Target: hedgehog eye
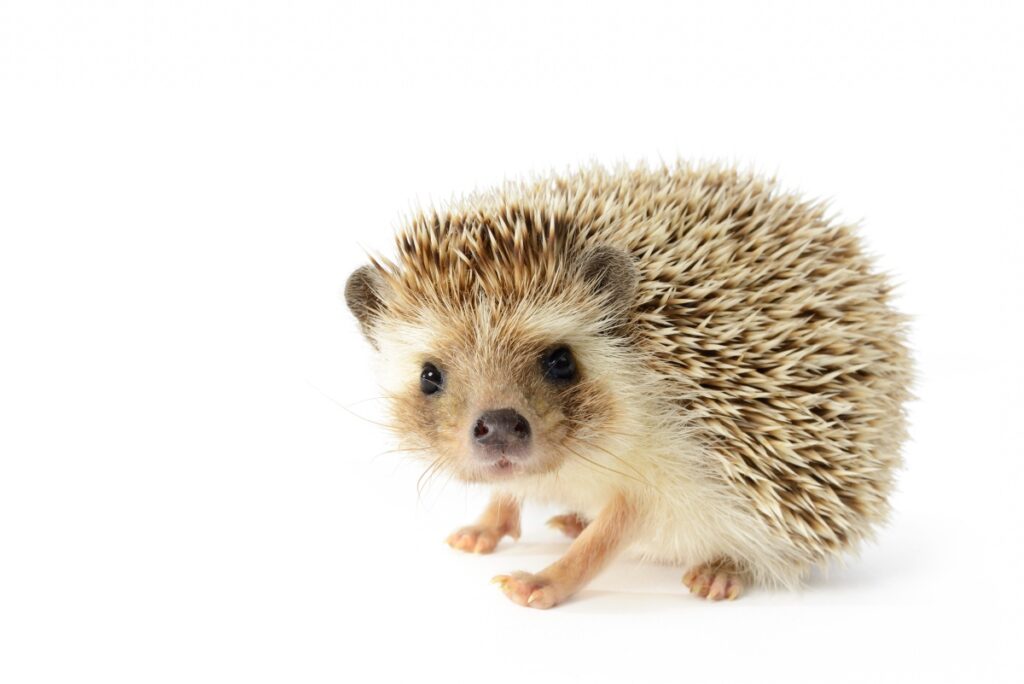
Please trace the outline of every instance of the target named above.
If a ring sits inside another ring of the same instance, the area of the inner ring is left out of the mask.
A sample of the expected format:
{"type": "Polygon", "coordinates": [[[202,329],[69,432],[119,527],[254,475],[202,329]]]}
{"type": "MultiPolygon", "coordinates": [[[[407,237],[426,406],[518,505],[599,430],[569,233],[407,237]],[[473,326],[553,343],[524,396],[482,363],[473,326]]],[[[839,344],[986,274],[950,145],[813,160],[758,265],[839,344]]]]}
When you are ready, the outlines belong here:
{"type": "Polygon", "coordinates": [[[542,369],[546,378],[553,381],[563,382],[573,380],[577,374],[576,364],[570,349],[566,347],[558,347],[548,352],[542,359],[542,369]]]}
{"type": "Polygon", "coordinates": [[[420,388],[423,393],[427,395],[431,395],[437,392],[441,389],[443,382],[443,376],[436,366],[430,363],[425,363],[420,376],[420,388]]]}

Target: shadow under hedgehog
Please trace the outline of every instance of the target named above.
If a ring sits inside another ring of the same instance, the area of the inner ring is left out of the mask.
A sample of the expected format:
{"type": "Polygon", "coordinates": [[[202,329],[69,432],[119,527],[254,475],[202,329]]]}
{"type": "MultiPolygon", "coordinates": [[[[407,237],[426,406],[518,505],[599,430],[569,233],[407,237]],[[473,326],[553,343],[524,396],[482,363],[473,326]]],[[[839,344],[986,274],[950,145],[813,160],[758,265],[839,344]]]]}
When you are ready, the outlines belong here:
{"type": "Polygon", "coordinates": [[[379,259],[351,274],[345,300],[382,359],[381,375],[401,447],[428,455],[430,467],[449,471],[462,481],[492,484],[493,499],[477,523],[452,533],[448,544],[463,551],[490,553],[504,536],[520,536],[520,506],[525,499],[557,503],[568,511],[550,522],[575,539],[564,556],[538,573],[518,572],[495,578],[511,601],[543,609],[567,600],[624,549],[687,568],[682,580],[694,594],[711,599],[736,598],[746,583],[794,586],[815,566],[857,546],[885,516],[905,430],[904,407],[911,375],[904,318],[889,306],[890,286],[863,253],[853,229],[826,218],[824,206],[778,190],[774,182],[723,166],[676,167],[594,168],[474,194],[442,210],[420,213],[397,238],[398,260],[379,259]]]}

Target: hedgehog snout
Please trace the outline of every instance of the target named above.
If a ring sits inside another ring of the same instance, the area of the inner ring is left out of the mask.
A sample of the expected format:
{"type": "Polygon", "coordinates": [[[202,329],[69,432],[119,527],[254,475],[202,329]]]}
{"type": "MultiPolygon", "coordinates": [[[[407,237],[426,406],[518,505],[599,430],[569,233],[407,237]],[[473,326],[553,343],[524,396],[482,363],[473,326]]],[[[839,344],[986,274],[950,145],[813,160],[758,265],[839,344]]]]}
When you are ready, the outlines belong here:
{"type": "Polygon", "coordinates": [[[531,437],[531,428],[526,418],[511,407],[497,410],[489,410],[482,413],[473,425],[471,432],[476,454],[487,461],[507,460],[507,457],[523,455],[528,447],[531,437]]]}

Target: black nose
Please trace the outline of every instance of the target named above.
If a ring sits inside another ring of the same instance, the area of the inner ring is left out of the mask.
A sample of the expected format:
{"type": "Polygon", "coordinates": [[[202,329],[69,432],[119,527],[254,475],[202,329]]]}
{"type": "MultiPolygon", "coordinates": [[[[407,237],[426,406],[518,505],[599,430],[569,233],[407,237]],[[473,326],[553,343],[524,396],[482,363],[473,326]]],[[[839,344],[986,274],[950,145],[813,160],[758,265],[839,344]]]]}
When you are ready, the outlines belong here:
{"type": "Polygon", "coordinates": [[[529,442],[531,430],[528,421],[521,415],[513,409],[502,409],[483,412],[475,424],[472,433],[476,443],[489,449],[495,449],[501,451],[506,451],[524,447],[529,442]]]}

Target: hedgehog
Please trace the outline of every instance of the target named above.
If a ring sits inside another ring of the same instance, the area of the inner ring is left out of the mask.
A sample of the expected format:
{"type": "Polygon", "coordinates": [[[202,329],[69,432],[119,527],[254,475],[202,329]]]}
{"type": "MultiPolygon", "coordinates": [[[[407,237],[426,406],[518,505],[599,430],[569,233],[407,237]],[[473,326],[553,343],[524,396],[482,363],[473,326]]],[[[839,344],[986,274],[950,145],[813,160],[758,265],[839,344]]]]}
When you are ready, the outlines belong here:
{"type": "Polygon", "coordinates": [[[494,578],[509,599],[525,607],[548,608],[568,600],[623,551],[679,567],[689,593],[709,600],[734,599],[748,586],[796,587],[816,568],[856,550],[886,518],[904,436],[911,372],[905,317],[891,306],[892,285],[867,256],[852,226],[830,217],[825,204],[781,190],[776,180],[727,166],[679,164],[595,167],[514,182],[415,213],[396,237],[397,257],[373,256],[347,279],[344,298],[381,363],[379,376],[400,448],[424,458],[427,470],[491,488],[491,501],[476,523],[455,531],[446,541],[455,550],[492,553],[502,539],[520,537],[520,509],[529,500],[565,510],[549,522],[573,539],[562,557],[539,572],[515,572],[494,578]]]}

